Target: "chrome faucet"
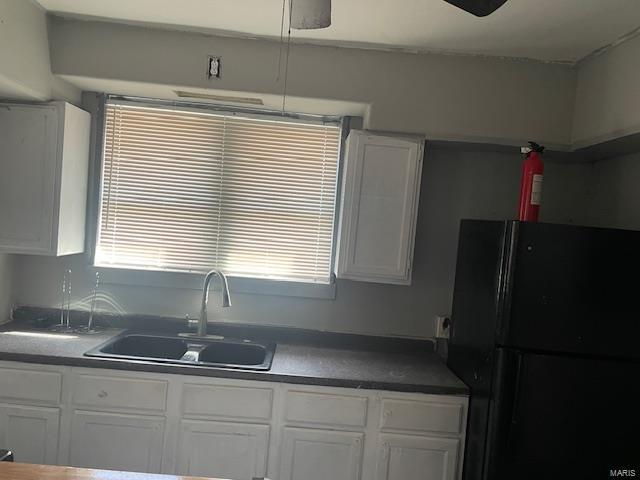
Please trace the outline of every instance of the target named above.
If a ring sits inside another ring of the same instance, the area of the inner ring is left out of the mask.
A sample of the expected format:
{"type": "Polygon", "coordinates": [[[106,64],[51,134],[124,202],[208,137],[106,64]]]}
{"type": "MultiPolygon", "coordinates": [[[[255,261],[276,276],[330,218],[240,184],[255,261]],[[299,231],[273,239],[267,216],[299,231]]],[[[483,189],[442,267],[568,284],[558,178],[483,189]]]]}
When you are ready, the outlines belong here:
{"type": "Polygon", "coordinates": [[[205,276],[203,287],[203,292],[200,315],[198,322],[197,333],[197,337],[205,337],[207,333],[208,316],[207,315],[207,307],[210,283],[214,276],[218,276],[220,278],[222,286],[221,291],[222,297],[221,302],[221,306],[226,308],[231,306],[231,302],[227,279],[224,273],[216,269],[212,269],[205,276]]]}

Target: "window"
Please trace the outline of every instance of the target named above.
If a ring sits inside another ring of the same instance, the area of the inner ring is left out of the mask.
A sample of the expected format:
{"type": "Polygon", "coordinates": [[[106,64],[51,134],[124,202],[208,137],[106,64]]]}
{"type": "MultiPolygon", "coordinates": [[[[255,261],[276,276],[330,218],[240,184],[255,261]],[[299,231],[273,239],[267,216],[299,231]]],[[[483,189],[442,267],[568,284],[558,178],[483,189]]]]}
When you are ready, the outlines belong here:
{"type": "Polygon", "coordinates": [[[151,270],[202,272],[216,266],[229,275],[325,283],[329,282],[331,274],[337,175],[341,133],[337,122],[315,122],[191,108],[155,106],[124,101],[110,102],[106,105],[100,212],[95,259],[96,266],[151,270]]]}

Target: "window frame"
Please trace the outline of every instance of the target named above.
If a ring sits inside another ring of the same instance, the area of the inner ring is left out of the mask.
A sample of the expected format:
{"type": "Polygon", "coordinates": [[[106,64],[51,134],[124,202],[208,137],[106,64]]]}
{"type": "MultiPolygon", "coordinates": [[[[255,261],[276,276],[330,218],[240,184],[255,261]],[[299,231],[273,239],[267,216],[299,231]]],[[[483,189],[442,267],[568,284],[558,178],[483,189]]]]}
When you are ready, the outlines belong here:
{"type": "Polygon", "coordinates": [[[336,294],[335,262],[337,255],[343,169],[346,139],[349,133],[352,117],[346,116],[342,117],[300,114],[213,104],[155,99],[107,94],[94,94],[97,98],[90,102],[93,106],[92,112],[94,120],[92,128],[93,149],[91,153],[89,206],[86,241],[87,258],[91,271],[100,271],[102,282],[106,284],[201,290],[202,273],[193,272],[180,272],[99,266],[95,264],[95,257],[100,225],[100,213],[103,191],[103,181],[102,176],[106,118],[106,105],[111,102],[170,109],[175,108],[199,111],[206,110],[246,117],[296,122],[303,121],[339,125],[341,129],[336,180],[336,197],[330,263],[332,272],[328,283],[283,280],[255,277],[229,275],[230,290],[240,293],[274,295],[327,299],[334,299],[336,294]]]}

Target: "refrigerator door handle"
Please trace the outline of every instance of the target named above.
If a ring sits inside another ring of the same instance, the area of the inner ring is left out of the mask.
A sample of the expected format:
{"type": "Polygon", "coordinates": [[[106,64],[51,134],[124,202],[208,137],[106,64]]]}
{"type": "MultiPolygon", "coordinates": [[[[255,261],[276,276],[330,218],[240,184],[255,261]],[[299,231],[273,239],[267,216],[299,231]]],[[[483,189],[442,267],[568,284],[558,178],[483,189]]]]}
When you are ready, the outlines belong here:
{"type": "Polygon", "coordinates": [[[511,292],[513,288],[513,274],[516,260],[515,256],[518,232],[519,226],[519,222],[507,222],[504,226],[501,243],[496,282],[495,300],[496,322],[496,340],[502,344],[506,342],[509,334],[509,323],[511,306],[510,302],[511,292]]]}
{"type": "Polygon", "coordinates": [[[522,352],[504,349],[498,349],[496,369],[497,374],[493,392],[494,398],[489,417],[489,423],[485,449],[485,461],[482,479],[489,480],[500,478],[510,478],[506,471],[508,458],[513,438],[517,433],[521,410],[520,406],[522,393],[526,379],[526,360],[522,352]]]}

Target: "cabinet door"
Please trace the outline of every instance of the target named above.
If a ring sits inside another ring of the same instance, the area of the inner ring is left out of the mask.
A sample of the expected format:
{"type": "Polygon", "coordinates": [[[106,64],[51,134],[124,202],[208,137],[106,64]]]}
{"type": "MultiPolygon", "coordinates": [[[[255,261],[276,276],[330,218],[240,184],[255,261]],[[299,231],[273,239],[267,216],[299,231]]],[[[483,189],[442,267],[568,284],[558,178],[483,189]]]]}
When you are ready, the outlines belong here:
{"type": "Polygon", "coordinates": [[[51,251],[53,239],[52,234],[54,222],[55,186],[57,174],[57,157],[58,113],[54,107],[32,106],[5,106],[0,106],[0,152],[2,158],[0,176],[0,250],[9,251],[13,253],[46,253],[51,251]]]}
{"type": "Polygon", "coordinates": [[[177,473],[185,475],[226,478],[230,478],[238,480],[250,480],[255,477],[262,477],[266,476],[269,438],[269,426],[221,422],[182,420],[180,427],[179,447],[177,466],[177,473]]]}
{"type": "Polygon", "coordinates": [[[458,478],[457,472],[459,443],[458,439],[436,437],[424,437],[383,434],[379,438],[377,473],[376,480],[404,480],[408,479],[421,480],[454,480],[458,478]]]}
{"type": "Polygon", "coordinates": [[[59,424],[59,410],[54,408],[31,407],[8,405],[0,405],[0,444],[14,453],[15,461],[22,463],[49,464],[56,464],[58,444],[59,424]]]}
{"type": "Polygon", "coordinates": [[[337,268],[337,277],[382,283],[410,284],[413,252],[424,141],[369,134],[361,131],[352,131],[348,139],[345,161],[337,268]]]}
{"type": "Polygon", "coordinates": [[[74,411],[70,449],[70,462],[71,466],[155,473],[160,473],[163,446],[165,421],[164,417],[79,411],[74,411]]]}
{"type": "Polygon", "coordinates": [[[281,480],[358,480],[360,476],[364,435],[360,433],[292,428],[285,428],[280,477],[281,480]]]}

